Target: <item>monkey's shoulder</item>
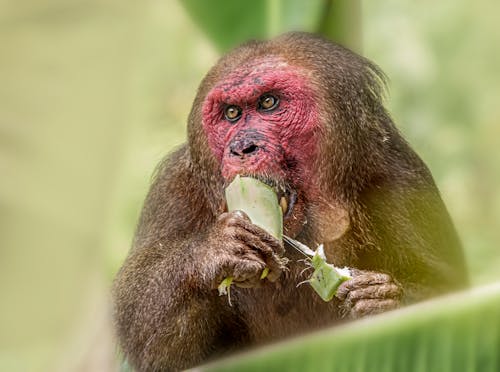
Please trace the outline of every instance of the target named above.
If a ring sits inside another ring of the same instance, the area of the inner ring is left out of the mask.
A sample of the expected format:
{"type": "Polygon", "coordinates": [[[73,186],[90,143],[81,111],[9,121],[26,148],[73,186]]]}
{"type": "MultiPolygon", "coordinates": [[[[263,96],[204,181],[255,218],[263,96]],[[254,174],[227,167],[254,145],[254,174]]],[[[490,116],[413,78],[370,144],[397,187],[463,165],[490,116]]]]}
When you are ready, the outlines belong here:
{"type": "Polygon", "coordinates": [[[153,239],[162,236],[171,236],[188,233],[204,228],[200,225],[205,224],[211,214],[202,177],[195,170],[192,165],[188,147],[184,144],[164,158],[156,168],[150,188],[145,201],[136,233],[136,240],[153,239]]]}

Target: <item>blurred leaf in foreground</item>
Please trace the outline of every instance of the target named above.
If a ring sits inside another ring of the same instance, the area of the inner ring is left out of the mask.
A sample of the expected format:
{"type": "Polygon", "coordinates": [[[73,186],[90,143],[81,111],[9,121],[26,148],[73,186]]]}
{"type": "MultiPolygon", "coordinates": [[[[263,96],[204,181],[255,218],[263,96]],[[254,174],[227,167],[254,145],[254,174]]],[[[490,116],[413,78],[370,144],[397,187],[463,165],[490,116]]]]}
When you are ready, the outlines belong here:
{"type": "Polygon", "coordinates": [[[359,371],[452,372],[469,371],[494,372],[500,370],[500,282],[496,284],[426,302],[400,310],[317,333],[234,357],[206,366],[201,370],[216,371],[359,371]]]}

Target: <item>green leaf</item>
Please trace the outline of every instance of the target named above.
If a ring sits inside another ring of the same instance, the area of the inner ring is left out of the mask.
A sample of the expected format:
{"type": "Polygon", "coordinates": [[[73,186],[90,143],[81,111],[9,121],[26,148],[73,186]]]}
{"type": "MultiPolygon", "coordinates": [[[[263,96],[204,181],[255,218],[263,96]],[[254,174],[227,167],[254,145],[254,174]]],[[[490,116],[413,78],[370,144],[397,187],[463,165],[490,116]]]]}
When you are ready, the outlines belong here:
{"type": "Polygon", "coordinates": [[[217,289],[218,289],[219,296],[226,295],[227,295],[229,305],[232,306],[231,299],[231,285],[233,281],[233,277],[226,277],[219,285],[217,289]]]}
{"type": "Polygon", "coordinates": [[[500,283],[426,302],[402,309],[309,335],[249,353],[227,359],[201,368],[208,371],[329,371],[440,372],[454,372],[469,371],[494,372],[500,370],[500,283]]]}
{"type": "Polygon", "coordinates": [[[345,274],[340,272],[332,265],[327,263],[324,254],[320,254],[319,250],[323,251],[322,244],[320,249],[319,247],[312,259],[312,264],[315,270],[308,282],[324,301],[328,302],[334,297],[339,287],[344,281],[349,280],[352,276],[343,275],[345,274]]]}
{"type": "Polygon", "coordinates": [[[281,207],[278,203],[277,196],[274,190],[266,184],[252,177],[241,177],[237,175],[225,191],[227,205],[229,211],[241,210],[246,213],[252,222],[256,225],[264,229],[279,240],[282,240],[283,230],[283,219],[281,207]]]}
{"type": "Polygon", "coordinates": [[[301,0],[255,0],[251,1],[235,0],[213,0],[209,1],[197,0],[179,0],[195,22],[214,43],[219,50],[223,52],[249,39],[262,39],[271,37],[287,31],[316,31],[318,26],[324,1],[320,0],[305,1],[301,0]]]}
{"type": "Polygon", "coordinates": [[[357,52],[361,52],[362,39],[361,16],[361,0],[325,0],[321,18],[315,31],[325,36],[334,41],[352,49],[357,52]]]}

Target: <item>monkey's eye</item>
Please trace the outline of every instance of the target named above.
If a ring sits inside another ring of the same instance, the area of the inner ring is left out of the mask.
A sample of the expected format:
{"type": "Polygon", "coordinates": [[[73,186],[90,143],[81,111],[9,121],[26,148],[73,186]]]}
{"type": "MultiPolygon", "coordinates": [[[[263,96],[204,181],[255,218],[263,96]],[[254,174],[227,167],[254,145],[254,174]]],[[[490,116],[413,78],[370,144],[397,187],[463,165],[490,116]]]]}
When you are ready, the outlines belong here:
{"type": "Polygon", "coordinates": [[[235,105],[228,105],[224,110],[224,115],[227,120],[231,122],[234,122],[238,120],[241,116],[242,111],[241,108],[235,105]]]}
{"type": "Polygon", "coordinates": [[[269,111],[273,110],[277,107],[279,103],[279,99],[276,97],[270,94],[263,94],[259,99],[258,105],[258,109],[262,111],[269,111]]]}

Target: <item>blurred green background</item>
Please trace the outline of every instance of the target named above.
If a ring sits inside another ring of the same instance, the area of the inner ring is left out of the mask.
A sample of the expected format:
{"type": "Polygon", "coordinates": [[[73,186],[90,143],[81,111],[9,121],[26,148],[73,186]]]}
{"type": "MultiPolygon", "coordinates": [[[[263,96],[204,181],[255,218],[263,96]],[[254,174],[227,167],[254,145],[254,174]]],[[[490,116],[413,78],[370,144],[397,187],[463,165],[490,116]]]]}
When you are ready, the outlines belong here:
{"type": "MultiPolygon", "coordinates": [[[[315,1],[250,1],[256,13],[267,12],[267,19],[252,18],[252,12],[240,12],[238,18],[215,7],[196,14],[196,1],[154,0],[27,0],[20,2],[0,0],[0,371],[91,371],[114,370],[116,354],[109,317],[109,284],[129,249],[138,214],[157,161],[186,138],[186,119],[199,82],[221,52],[257,24],[258,36],[275,34],[292,26],[309,29],[322,14],[315,1]],[[210,10],[228,21],[218,24],[218,35],[210,25],[210,10]],[[282,12],[289,4],[300,11],[282,12]]],[[[362,15],[343,23],[345,41],[376,62],[390,77],[390,93],[386,102],[399,127],[431,169],[463,241],[474,285],[500,280],[500,238],[500,72],[500,3],[493,0],[446,0],[438,1],[383,0],[375,1],[361,1],[362,15]]]]}

